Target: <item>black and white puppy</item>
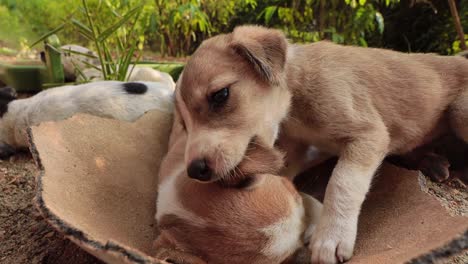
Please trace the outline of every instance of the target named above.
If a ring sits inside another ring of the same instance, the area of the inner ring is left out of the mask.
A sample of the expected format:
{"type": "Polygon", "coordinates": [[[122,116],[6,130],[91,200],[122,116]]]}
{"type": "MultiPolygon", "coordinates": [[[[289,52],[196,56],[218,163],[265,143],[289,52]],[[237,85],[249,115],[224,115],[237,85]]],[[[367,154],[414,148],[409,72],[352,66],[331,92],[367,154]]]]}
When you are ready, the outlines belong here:
{"type": "Polygon", "coordinates": [[[18,149],[27,148],[28,144],[26,131],[28,127],[36,125],[46,121],[56,121],[68,118],[78,113],[83,113],[126,121],[134,121],[146,112],[155,109],[163,111],[172,111],[174,86],[170,85],[165,82],[133,82],[101,81],[78,85],[64,86],[46,90],[26,99],[16,99],[7,88],[0,91],[0,158],[4,159],[14,154],[18,149]]]}

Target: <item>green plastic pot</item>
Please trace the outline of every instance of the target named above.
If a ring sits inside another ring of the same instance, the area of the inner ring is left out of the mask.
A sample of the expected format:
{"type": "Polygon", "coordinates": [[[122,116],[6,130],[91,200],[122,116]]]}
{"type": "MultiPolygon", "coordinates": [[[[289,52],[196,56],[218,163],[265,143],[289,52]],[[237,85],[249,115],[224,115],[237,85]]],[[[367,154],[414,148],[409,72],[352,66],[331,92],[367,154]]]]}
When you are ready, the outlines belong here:
{"type": "Polygon", "coordinates": [[[41,91],[43,81],[47,75],[45,67],[41,65],[36,62],[16,62],[13,64],[0,64],[0,79],[6,84],[16,89],[17,93],[18,92],[28,93],[41,91]]]}

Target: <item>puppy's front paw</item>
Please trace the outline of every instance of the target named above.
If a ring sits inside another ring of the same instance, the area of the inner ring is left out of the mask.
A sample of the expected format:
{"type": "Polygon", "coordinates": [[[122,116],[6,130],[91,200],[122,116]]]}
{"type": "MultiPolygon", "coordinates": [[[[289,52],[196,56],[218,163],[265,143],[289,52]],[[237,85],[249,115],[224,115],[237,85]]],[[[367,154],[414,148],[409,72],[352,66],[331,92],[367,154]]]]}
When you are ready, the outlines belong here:
{"type": "Polygon", "coordinates": [[[321,264],[330,264],[341,263],[348,260],[352,257],[353,253],[356,236],[357,228],[355,221],[321,218],[321,219],[314,233],[309,247],[311,251],[311,262],[321,264]]]}
{"type": "Polygon", "coordinates": [[[446,157],[432,153],[430,153],[425,155],[419,165],[421,172],[435,182],[444,182],[449,178],[450,174],[449,170],[450,164],[446,157]]]}

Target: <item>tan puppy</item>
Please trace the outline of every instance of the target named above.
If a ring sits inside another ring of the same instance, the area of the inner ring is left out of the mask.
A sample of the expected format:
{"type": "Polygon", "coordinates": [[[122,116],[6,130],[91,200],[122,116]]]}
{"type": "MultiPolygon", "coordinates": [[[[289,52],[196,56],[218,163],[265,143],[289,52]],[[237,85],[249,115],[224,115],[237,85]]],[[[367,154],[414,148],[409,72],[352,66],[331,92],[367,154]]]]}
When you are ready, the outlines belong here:
{"type": "Polygon", "coordinates": [[[161,232],[155,243],[156,250],[176,250],[174,254],[168,254],[167,258],[176,263],[266,263],[280,263],[295,252],[303,243],[303,236],[306,240],[313,229],[308,228],[317,221],[322,204],[305,194],[303,200],[290,181],[285,178],[268,174],[260,174],[259,171],[276,171],[282,167],[282,155],[276,151],[253,143],[247,153],[247,158],[237,167],[238,179],[227,182],[206,184],[194,181],[187,177],[184,160],[184,155],[186,140],[186,132],[172,133],[169,151],[161,166],[156,218],[161,232]],[[232,185],[226,188],[226,184],[232,185]]]}
{"type": "MultiPolygon", "coordinates": [[[[253,26],[236,27],[233,33],[214,37],[203,42],[187,63],[176,89],[176,100],[177,112],[185,123],[188,134],[185,160],[189,176],[206,181],[214,181],[227,176],[242,160],[251,139],[255,136],[272,145],[281,126],[281,144],[288,147],[287,153],[291,176],[306,164],[293,165],[291,159],[301,163],[308,145],[312,145],[339,157],[326,191],[323,213],[310,245],[313,262],[332,263],[345,261],[352,256],[357,230],[358,216],[372,179],[383,158],[388,154],[401,154],[429,141],[441,132],[450,128],[463,140],[468,141],[468,61],[461,56],[447,57],[426,54],[406,54],[380,49],[341,46],[327,42],[322,42],[306,45],[290,45],[281,31],[253,26]]],[[[219,199],[216,195],[207,200],[219,199]]]]}

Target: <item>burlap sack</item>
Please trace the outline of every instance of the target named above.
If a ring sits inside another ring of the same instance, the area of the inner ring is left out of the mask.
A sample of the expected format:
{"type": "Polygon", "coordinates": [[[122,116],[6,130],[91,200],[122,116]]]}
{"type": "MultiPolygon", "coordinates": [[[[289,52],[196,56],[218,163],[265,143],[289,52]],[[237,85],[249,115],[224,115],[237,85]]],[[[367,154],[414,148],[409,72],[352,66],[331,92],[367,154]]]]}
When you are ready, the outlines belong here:
{"type": "MultiPolygon", "coordinates": [[[[45,123],[30,129],[31,150],[42,172],[37,179],[38,184],[36,202],[38,208],[47,221],[71,240],[95,256],[108,263],[163,263],[158,259],[150,257],[154,252],[152,242],[157,234],[156,224],[154,219],[157,190],[157,175],[161,159],[167,150],[167,144],[172,115],[153,110],[134,123],[130,123],[84,115],[77,115],[65,121],[45,123]]],[[[409,261],[424,263],[431,259],[439,259],[467,248],[467,237],[468,219],[461,216],[450,216],[440,203],[423,191],[417,173],[384,165],[364,206],[360,221],[359,232],[355,255],[350,263],[403,263],[409,261]]]]}

